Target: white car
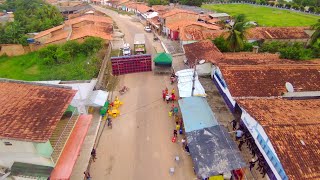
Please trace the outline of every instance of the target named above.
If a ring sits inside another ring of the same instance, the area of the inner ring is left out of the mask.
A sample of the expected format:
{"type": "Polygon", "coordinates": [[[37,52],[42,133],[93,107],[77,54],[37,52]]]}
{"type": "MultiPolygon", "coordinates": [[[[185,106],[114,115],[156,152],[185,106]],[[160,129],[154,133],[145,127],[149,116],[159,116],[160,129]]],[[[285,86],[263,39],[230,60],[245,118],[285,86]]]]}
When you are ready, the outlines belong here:
{"type": "Polygon", "coordinates": [[[146,32],[151,32],[151,28],[148,26],[147,26],[144,28],[146,32]]]}

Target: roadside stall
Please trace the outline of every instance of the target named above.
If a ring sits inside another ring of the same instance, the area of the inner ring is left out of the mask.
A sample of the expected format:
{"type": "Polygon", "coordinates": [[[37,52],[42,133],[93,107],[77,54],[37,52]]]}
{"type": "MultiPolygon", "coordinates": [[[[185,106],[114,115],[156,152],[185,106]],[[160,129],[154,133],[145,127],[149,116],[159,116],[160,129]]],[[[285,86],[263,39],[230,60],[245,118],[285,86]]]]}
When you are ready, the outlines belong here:
{"type": "Polygon", "coordinates": [[[193,85],[194,85],[194,96],[199,96],[206,97],[205,89],[203,87],[200,82],[198,78],[197,72],[195,73],[194,73],[194,69],[184,69],[186,70],[181,70],[176,72],[175,74],[178,78],[178,84],[179,96],[183,98],[191,96],[192,92],[193,85]],[[193,84],[193,80],[195,80],[194,83],[195,84],[193,84]],[[194,75],[195,74],[195,77],[193,77],[194,75]]]}
{"type": "Polygon", "coordinates": [[[187,141],[187,145],[194,165],[194,169],[197,177],[204,179],[209,178],[214,179],[222,175],[230,179],[233,170],[236,170],[246,166],[242,156],[235,143],[231,138],[226,128],[220,125],[215,115],[212,111],[205,98],[201,97],[186,97],[178,101],[181,111],[185,129],[187,141]]]}
{"type": "Polygon", "coordinates": [[[154,62],[155,67],[154,68],[154,72],[157,73],[171,73],[172,71],[172,56],[169,54],[162,52],[164,53],[160,53],[156,54],[156,55],[153,60],[154,62]]]}

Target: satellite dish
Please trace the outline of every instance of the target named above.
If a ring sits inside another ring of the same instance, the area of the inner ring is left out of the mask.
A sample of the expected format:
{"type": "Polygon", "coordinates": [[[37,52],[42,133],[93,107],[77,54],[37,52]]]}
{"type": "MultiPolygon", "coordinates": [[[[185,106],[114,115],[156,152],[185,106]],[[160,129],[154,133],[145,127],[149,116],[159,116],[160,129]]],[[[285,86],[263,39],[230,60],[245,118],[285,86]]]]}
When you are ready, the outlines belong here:
{"type": "Polygon", "coordinates": [[[200,59],[199,64],[203,64],[207,61],[204,60],[201,60],[200,59]]]}
{"type": "Polygon", "coordinates": [[[286,88],[288,92],[294,92],[294,88],[292,84],[290,82],[286,82],[285,85],[286,88]]]}

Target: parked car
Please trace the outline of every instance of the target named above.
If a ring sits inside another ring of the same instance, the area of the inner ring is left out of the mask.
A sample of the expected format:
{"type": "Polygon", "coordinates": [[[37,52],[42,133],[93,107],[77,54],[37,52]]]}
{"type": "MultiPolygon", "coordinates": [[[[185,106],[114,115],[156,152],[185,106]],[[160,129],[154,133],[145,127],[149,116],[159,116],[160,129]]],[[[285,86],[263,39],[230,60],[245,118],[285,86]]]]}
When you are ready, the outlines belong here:
{"type": "Polygon", "coordinates": [[[151,28],[148,26],[147,26],[144,28],[146,32],[151,32],[151,28]]]}

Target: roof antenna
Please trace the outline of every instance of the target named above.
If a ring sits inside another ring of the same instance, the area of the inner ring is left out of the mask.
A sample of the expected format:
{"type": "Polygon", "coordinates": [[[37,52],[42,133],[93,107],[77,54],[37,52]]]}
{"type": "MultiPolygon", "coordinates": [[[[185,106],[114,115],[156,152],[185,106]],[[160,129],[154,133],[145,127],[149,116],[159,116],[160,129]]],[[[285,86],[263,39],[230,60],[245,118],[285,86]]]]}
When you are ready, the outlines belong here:
{"type": "Polygon", "coordinates": [[[286,82],[285,85],[286,88],[288,92],[292,93],[293,91],[294,93],[294,88],[292,84],[290,82],[286,82]]]}

